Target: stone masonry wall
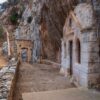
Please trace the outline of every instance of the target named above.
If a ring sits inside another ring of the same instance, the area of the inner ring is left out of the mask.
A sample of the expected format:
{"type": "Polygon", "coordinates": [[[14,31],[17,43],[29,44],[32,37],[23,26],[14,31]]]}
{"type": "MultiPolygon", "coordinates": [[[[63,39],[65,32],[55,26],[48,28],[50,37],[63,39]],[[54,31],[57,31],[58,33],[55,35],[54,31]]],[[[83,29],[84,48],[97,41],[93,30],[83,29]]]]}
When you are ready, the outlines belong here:
{"type": "Polygon", "coordinates": [[[88,65],[89,65],[89,72],[88,79],[89,77],[88,82],[88,84],[91,89],[91,87],[94,88],[100,88],[100,0],[93,0],[93,4],[94,16],[95,25],[93,26],[95,26],[94,31],[89,38],[90,46],[89,47],[89,51],[90,53],[88,65]]]}
{"type": "Polygon", "coordinates": [[[76,7],[74,12],[75,12],[76,17],[78,20],[82,28],[79,28],[75,23],[73,26],[74,31],[76,40],[78,38],[80,40],[81,52],[81,61],[79,65],[77,62],[75,61],[77,61],[76,56],[77,50],[76,52],[77,48],[77,45],[75,40],[75,45],[76,45],[74,49],[74,62],[73,66],[74,66],[73,72],[74,70],[74,75],[73,75],[75,79],[78,84],[79,85],[83,86],[88,87],[88,70],[89,64],[88,66],[89,58],[90,54],[89,49],[90,46],[89,37],[91,37],[91,34],[95,33],[94,32],[92,28],[93,28],[94,23],[93,14],[93,10],[91,5],[89,4],[84,3],[80,4],[76,7]]]}
{"type": "Polygon", "coordinates": [[[70,69],[70,60],[69,45],[69,41],[72,41],[73,43],[73,56],[72,63],[73,69],[72,67],[73,75],[73,80],[76,85],[78,85],[88,87],[92,87],[97,84],[100,84],[100,80],[99,82],[100,76],[100,72],[99,68],[100,64],[99,47],[99,42],[97,38],[97,34],[95,30],[96,28],[95,22],[93,9],[91,5],[86,3],[82,3],[78,5],[77,5],[74,11],[75,16],[78,21],[80,25],[78,25],[75,21],[71,16],[71,15],[67,18],[66,23],[64,27],[64,36],[62,40],[62,72],[63,70],[66,75],[70,75],[68,74],[68,70],[70,69]],[[78,50],[77,45],[77,38],[80,42],[81,54],[81,60],[79,64],[77,61],[77,54],[78,50]],[[72,27],[68,27],[70,18],[71,18],[72,21],[71,26],[72,27]],[[72,31],[69,35],[70,28],[73,32],[72,31]],[[65,45],[66,43],[66,47],[65,45]]]}
{"type": "Polygon", "coordinates": [[[3,67],[0,71],[0,100],[13,100],[13,94],[15,86],[16,78],[18,67],[18,65],[19,63],[13,60],[10,62],[9,63],[6,67],[3,67]]]}

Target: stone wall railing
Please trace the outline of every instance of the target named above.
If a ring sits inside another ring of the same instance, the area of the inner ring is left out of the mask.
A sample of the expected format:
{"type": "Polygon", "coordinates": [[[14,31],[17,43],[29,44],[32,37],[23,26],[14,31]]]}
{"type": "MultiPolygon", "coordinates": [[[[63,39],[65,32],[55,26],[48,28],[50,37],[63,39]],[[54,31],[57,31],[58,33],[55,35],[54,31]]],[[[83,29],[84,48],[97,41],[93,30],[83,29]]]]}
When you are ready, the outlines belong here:
{"type": "Polygon", "coordinates": [[[0,71],[0,100],[13,100],[13,95],[16,81],[16,74],[17,76],[19,62],[15,61],[10,61],[8,65],[7,66],[2,68],[0,71]]]}

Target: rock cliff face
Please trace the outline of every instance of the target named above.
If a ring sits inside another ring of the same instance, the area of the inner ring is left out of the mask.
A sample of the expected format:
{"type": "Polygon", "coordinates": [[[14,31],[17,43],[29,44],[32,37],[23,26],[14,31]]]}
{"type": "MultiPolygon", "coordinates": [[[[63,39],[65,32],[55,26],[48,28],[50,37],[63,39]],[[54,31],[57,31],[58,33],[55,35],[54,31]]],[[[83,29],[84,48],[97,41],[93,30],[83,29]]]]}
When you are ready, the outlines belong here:
{"type": "MultiPolygon", "coordinates": [[[[75,5],[77,4],[77,0],[76,1],[75,3],[74,0],[70,1],[72,2],[65,0],[44,0],[43,5],[41,12],[42,12],[41,17],[41,23],[45,23],[45,31],[46,31],[49,38],[49,44],[50,42],[52,46],[49,48],[53,47],[51,52],[54,52],[54,58],[57,62],[57,59],[59,62],[60,55],[61,39],[63,35],[63,28],[65,21],[66,18],[69,12],[68,13],[68,9],[73,9],[73,7],[69,5],[75,5]]],[[[45,43],[44,43],[47,48],[48,46],[47,44],[47,47],[45,43]]],[[[44,40],[43,38],[42,40],[44,40]]]]}
{"type": "Polygon", "coordinates": [[[43,59],[49,59],[55,61],[59,61],[57,60],[61,57],[60,56],[61,39],[63,35],[63,27],[65,23],[65,20],[68,14],[70,9],[74,9],[75,6],[80,2],[85,2],[92,3],[94,6],[95,8],[95,5],[99,4],[99,0],[93,0],[93,2],[90,1],[92,0],[29,0],[22,0],[19,2],[23,4],[21,5],[24,5],[25,10],[22,15],[22,19],[19,20],[19,25],[17,29],[16,30],[15,35],[17,39],[25,39],[32,40],[33,44],[33,48],[32,59],[33,62],[36,62],[38,58],[40,58],[41,55],[43,59]]]}
{"type": "MultiPolygon", "coordinates": [[[[15,0],[10,0],[8,1],[12,3],[11,4],[17,1],[21,1],[20,2],[18,5],[14,5],[19,9],[18,12],[19,13],[20,13],[20,9],[24,9],[24,11],[22,15],[22,18],[18,20],[19,25],[18,26],[15,32],[16,39],[22,39],[31,40],[33,43],[32,62],[36,62],[40,57],[40,55],[43,59],[47,59],[55,61],[60,61],[61,41],[61,39],[63,35],[63,27],[65,23],[65,20],[69,13],[69,10],[74,8],[77,4],[78,3],[85,2],[92,3],[93,6],[94,11],[95,10],[97,17],[98,15],[100,5],[99,0],[92,0],[92,2],[91,1],[91,0],[54,0],[19,0],[13,1],[15,0]]],[[[9,32],[12,33],[14,32],[12,31],[16,28],[16,24],[15,26],[11,25],[11,24],[9,21],[10,12],[12,11],[13,7],[9,7],[3,14],[3,17],[1,17],[2,22],[5,24],[8,29],[9,32]]],[[[100,21],[99,17],[95,20],[98,22],[100,21]]],[[[100,26],[99,22],[97,25],[98,30],[100,26]]],[[[97,35],[99,35],[98,33],[97,35]]]]}
{"type": "Polygon", "coordinates": [[[21,0],[8,0],[9,4],[10,4],[12,5],[17,3],[21,0]]]}
{"type": "Polygon", "coordinates": [[[22,39],[31,40],[33,43],[32,62],[36,62],[37,60],[40,56],[41,41],[40,38],[39,24],[40,22],[40,16],[41,12],[40,14],[41,9],[40,2],[37,1],[39,0],[35,0],[31,2],[25,6],[26,8],[22,16],[22,20],[20,20],[20,24],[17,29],[15,33],[16,39],[20,39],[24,40],[22,39]]]}
{"type": "MultiPolygon", "coordinates": [[[[32,40],[33,44],[33,48],[32,59],[33,62],[37,61],[37,60],[41,55],[43,59],[49,59],[55,61],[60,61],[59,58],[60,58],[61,40],[61,39],[63,35],[63,27],[65,23],[65,20],[68,14],[70,9],[72,9],[72,11],[77,4],[77,3],[82,2],[89,2],[90,4],[90,0],[29,0],[23,0],[21,1],[19,0],[21,4],[17,6],[24,6],[25,9],[22,15],[22,19],[18,20],[19,24],[15,32],[16,39],[25,39],[32,40]]],[[[95,5],[100,4],[95,2],[97,2],[97,0],[92,0],[92,4],[93,4],[95,8],[95,5]]],[[[12,1],[10,0],[10,2],[13,2],[13,0],[12,1]]],[[[7,24],[7,21],[6,22],[7,24]]]]}
{"type": "Polygon", "coordinates": [[[26,8],[23,14],[22,19],[20,22],[20,24],[15,33],[18,37],[16,38],[25,39],[29,39],[33,41],[33,53],[32,60],[33,62],[37,61],[37,59],[41,56],[43,57],[41,58],[53,60],[57,61],[60,55],[59,51],[60,51],[61,40],[63,33],[63,28],[66,17],[68,13],[68,9],[72,9],[74,7],[70,5],[75,5],[78,3],[73,0],[72,1],[72,2],[64,0],[31,0],[30,2],[26,0],[27,1],[23,1],[26,3],[25,9],[26,8]],[[71,4],[69,5],[67,4],[71,4]]]}

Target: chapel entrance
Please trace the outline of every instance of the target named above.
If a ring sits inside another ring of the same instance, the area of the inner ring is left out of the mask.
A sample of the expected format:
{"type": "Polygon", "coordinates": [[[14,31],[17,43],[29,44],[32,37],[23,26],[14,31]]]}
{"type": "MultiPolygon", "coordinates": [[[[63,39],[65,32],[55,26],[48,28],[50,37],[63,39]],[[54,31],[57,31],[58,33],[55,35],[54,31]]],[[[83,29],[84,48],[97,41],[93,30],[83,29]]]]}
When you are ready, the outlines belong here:
{"type": "Polygon", "coordinates": [[[73,73],[73,41],[69,41],[69,52],[70,64],[70,75],[74,74],[73,73]]]}

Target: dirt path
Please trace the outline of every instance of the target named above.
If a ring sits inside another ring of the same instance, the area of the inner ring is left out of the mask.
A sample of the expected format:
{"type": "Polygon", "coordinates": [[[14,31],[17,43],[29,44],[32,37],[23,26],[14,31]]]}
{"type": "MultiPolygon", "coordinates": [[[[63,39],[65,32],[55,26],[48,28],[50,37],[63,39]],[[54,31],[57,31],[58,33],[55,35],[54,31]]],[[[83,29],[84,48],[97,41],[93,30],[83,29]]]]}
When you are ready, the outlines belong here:
{"type": "Polygon", "coordinates": [[[26,63],[24,63],[20,65],[20,67],[18,75],[18,79],[16,85],[15,93],[14,95],[14,99],[12,100],[22,100],[22,93],[28,93],[32,92],[47,91],[54,90],[63,89],[75,87],[69,83],[68,79],[64,77],[59,74],[59,69],[55,68],[53,68],[49,65],[42,65],[38,64],[30,65],[26,63]]]}

